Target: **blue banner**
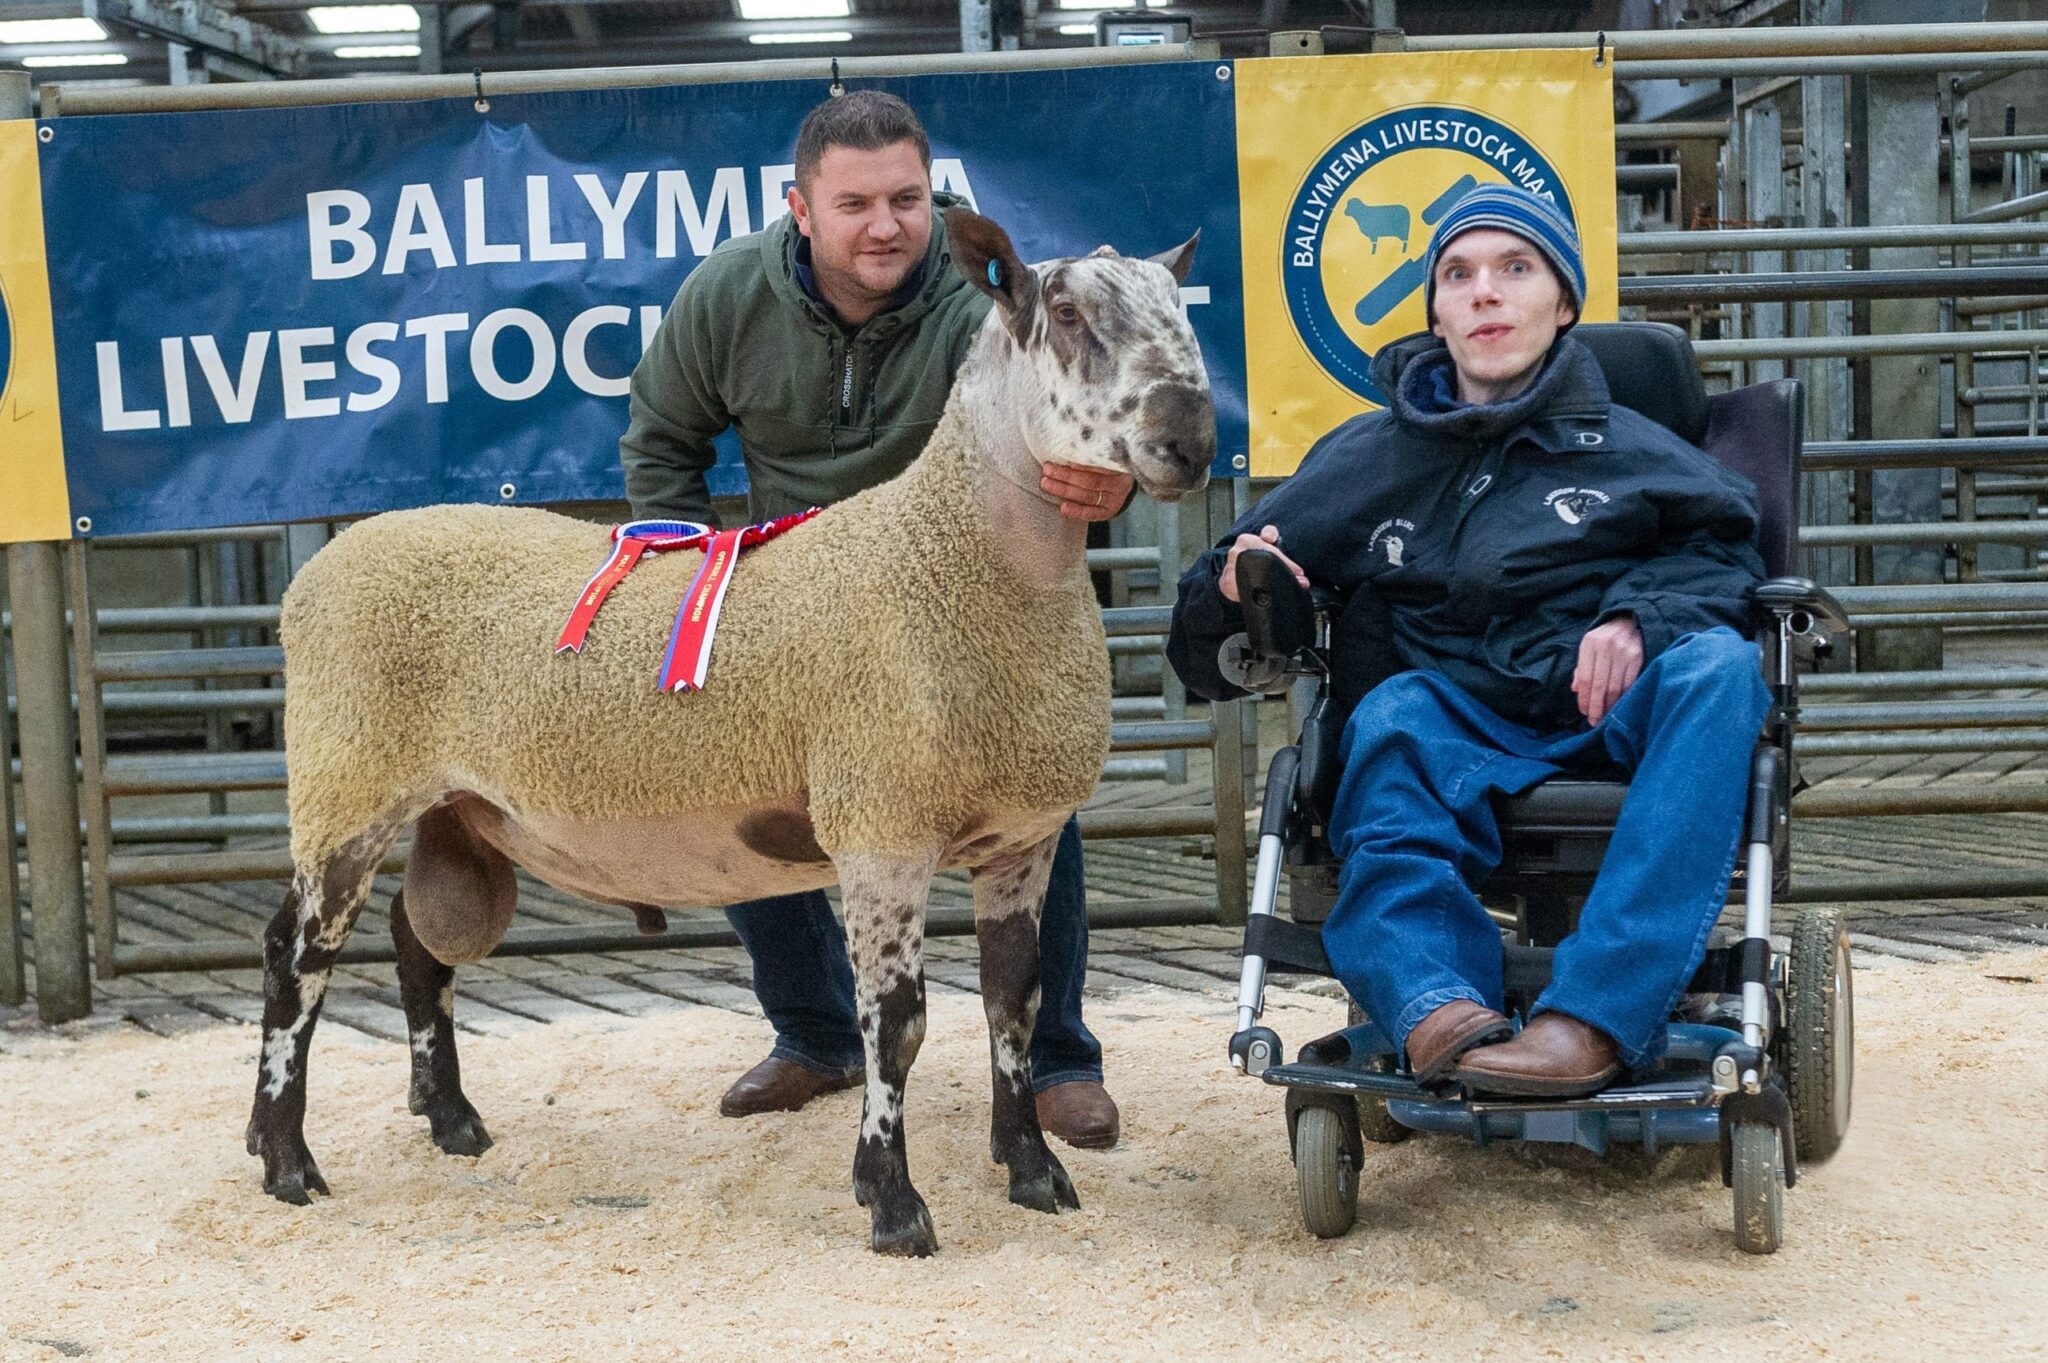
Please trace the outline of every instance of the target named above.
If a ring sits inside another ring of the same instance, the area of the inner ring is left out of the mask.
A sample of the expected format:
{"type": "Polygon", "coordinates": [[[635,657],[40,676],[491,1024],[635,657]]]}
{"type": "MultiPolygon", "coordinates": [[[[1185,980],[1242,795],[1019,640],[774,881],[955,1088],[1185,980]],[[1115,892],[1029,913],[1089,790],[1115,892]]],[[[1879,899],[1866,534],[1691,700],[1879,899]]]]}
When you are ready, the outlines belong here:
{"type": "MultiPolygon", "coordinates": [[[[808,80],[491,97],[483,113],[469,99],[47,121],[40,166],[71,511],[97,535],[331,517],[448,501],[554,502],[622,496],[617,442],[627,423],[626,379],[682,279],[719,241],[765,227],[782,215],[796,127],[825,88],[808,80]]],[[[933,139],[935,186],[960,192],[1007,228],[1025,260],[1082,254],[1105,241],[1131,255],[1157,253],[1202,230],[1187,299],[1218,397],[1220,470],[1247,447],[1244,338],[1233,101],[1226,66],[1177,64],[877,80],[917,108],[933,139]]],[[[736,448],[723,448],[714,492],[743,489],[736,448]]]]}

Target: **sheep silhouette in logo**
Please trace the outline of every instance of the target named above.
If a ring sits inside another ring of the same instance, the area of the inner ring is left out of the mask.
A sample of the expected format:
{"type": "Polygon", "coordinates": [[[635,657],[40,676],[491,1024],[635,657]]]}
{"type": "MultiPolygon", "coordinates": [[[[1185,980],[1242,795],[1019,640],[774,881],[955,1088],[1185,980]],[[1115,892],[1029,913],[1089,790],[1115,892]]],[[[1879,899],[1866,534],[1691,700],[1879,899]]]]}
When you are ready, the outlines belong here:
{"type": "Polygon", "coordinates": [[[1405,204],[1377,205],[1354,199],[1345,204],[1344,211],[1370,243],[1372,253],[1376,255],[1378,239],[1388,237],[1396,239],[1405,253],[1407,249],[1411,226],[1410,212],[1405,204]]]}

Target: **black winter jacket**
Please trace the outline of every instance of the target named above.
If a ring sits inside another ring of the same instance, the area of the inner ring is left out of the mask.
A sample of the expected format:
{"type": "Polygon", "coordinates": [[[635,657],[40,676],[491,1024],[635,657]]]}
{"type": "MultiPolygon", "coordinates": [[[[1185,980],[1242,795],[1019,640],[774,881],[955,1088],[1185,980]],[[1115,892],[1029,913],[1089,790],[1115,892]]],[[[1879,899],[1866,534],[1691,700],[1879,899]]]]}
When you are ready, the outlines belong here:
{"type": "Polygon", "coordinates": [[[1383,670],[1437,670],[1504,717],[1550,733],[1583,726],[1570,685],[1584,633],[1613,616],[1634,615],[1649,662],[1684,634],[1724,624],[1751,636],[1750,593],[1764,573],[1753,540],[1757,520],[1754,487],[1667,429],[1627,408],[1614,406],[1594,356],[1567,333],[1555,343],[1536,381],[1517,398],[1484,407],[1448,403],[1450,359],[1440,340],[1425,333],[1394,344],[1375,357],[1374,378],[1392,397],[1391,409],[1354,418],[1319,440],[1294,476],[1263,499],[1182,577],[1167,656],[1191,691],[1214,700],[1243,695],[1220,676],[1217,650],[1243,626],[1241,610],[1218,591],[1222,566],[1235,536],[1276,525],[1283,549],[1319,585],[1351,600],[1343,621],[1369,620],[1374,639],[1337,640],[1339,655],[1383,657],[1383,670]]]}

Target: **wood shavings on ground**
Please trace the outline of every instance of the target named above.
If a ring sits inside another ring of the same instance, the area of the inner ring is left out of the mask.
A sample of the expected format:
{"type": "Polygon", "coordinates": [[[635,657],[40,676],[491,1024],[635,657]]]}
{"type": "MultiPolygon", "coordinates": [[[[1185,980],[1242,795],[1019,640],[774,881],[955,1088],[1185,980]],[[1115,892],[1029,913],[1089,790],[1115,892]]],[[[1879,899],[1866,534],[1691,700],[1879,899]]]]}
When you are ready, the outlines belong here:
{"type": "MultiPolygon", "coordinates": [[[[943,1249],[930,1261],[880,1260],[865,1249],[868,1219],[849,1192],[859,1094],[832,1095],[801,1112],[734,1121],[716,1116],[718,1093],[765,1049],[765,1025],[709,1009],[462,1041],[465,1085],[499,1144],[478,1160],[442,1157],[406,1106],[403,1050],[315,1038],[307,1135],[335,1195],[298,1210],[270,1201],[241,1145],[258,1039],[229,1025],[168,1040],[124,1026],[0,1033],[0,1360],[631,1360],[775,1358],[1226,1359],[2004,1359],[2048,1356],[2048,1146],[2039,1126],[2048,1050],[2040,1043],[2048,954],[1864,971],[1857,976],[1858,1090],[1854,1127],[1842,1152],[1786,1195],[1786,1246],[1771,1259],[1740,1254],[1710,1148],[1595,1157],[1425,1138],[1370,1150],[1358,1228],[1326,1243],[1300,1229],[1278,1092],[1226,1069],[1227,1008],[1168,990],[1125,994],[1094,1005],[1125,1120],[1123,1145],[1105,1154],[1062,1150],[1085,1210],[1053,1219],[1010,1206],[987,1154],[987,1048],[978,1000],[935,996],[929,1036],[909,1086],[910,1167],[933,1212],[943,1249]]],[[[1267,1018],[1294,1045],[1342,1021],[1337,1003],[1279,992],[1267,1018]]]]}

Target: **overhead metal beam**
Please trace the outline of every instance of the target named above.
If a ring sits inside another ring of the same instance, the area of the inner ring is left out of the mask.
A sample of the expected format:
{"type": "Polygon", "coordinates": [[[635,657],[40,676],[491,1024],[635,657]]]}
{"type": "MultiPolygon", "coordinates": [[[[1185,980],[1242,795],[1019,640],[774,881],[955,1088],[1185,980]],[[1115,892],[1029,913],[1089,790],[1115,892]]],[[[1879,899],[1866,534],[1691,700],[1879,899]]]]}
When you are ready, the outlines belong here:
{"type": "Polygon", "coordinates": [[[266,74],[290,78],[304,76],[307,68],[307,56],[299,44],[261,24],[257,24],[207,0],[82,0],[83,15],[108,25],[134,31],[233,60],[266,74]]]}
{"type": "MultiPolygon", "coordinates": [[[[1739,29],[1717,28],[1613,31],[1606,34],[1608,48],[1616,60],[1627,64],[1649,60],[1726,59],[1862,54],[1948,53],[2007,53],[2048,48],[2048,22],[1972,22],[1943,24],[1893,24],[1846,26],[1838,23],[1739,29]]],[[[1460,51],[1545,48],[1593,48],[1598,33],[1505,33],[1408,37],[1408,51],[1460,51]]]]}
{"type": "MultiPolygon", "coordinates": [[[[705,43],[747,44],[749,35],[816,31],[822,28],[853,33],[856,39],[910,37],[943,39],[938,51],[955,50],[959,35],[958,23],[950,14],[852,16],[830,21],[746,21],[728,18],[660,24],[612,19],[607,34],[621,51],[637,51],[648,43],[676,47],[705,43]]],[[[488,11],[491,6],[466,6],[449,10],[451,33],[454,17],[477,7],[488,11]]],[[[359,35],[351,35],[351,40],[360,41],[359,35]]],[[[530,39],[520,43],[523,51],[530,39]]]]}
{"type": "MultiPolygon", "coordinates": [[[[44,86],[44,109],[65,115],[189,111],[194,109],[296,107],[371,101],[466,97],[473,91],[469,75],[393,76],[380,73],[345,79],[188,87],[44,86]]],[[[883,56],[852,54],[840,59],[841,76],[852,79],[988,71],[998,72],[1217,60],[1217,44],[1199,39],[1191,43],[1129,48],[1067,48],[974,54],[924,52],[883,56]]],[[[832,66],[822,54],[797,57],[739,62],[505,71],[486,85],[487,92],[509,94],[770,80],[827,80],[832,66]]],[[[218,617],[208,623],[238,623],[218,617]]]]}

